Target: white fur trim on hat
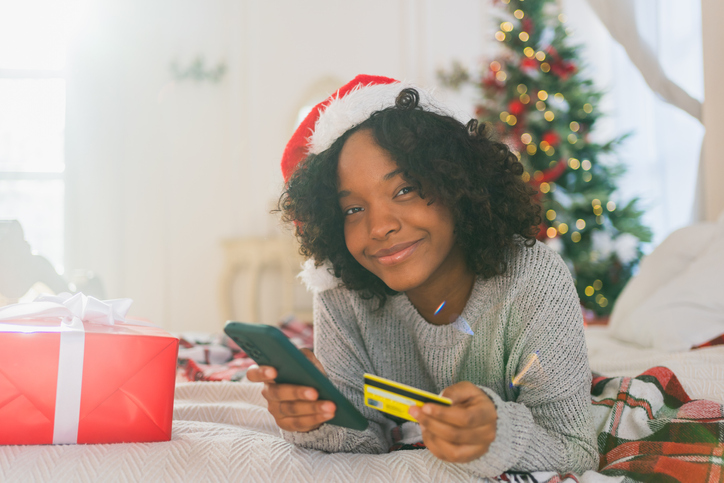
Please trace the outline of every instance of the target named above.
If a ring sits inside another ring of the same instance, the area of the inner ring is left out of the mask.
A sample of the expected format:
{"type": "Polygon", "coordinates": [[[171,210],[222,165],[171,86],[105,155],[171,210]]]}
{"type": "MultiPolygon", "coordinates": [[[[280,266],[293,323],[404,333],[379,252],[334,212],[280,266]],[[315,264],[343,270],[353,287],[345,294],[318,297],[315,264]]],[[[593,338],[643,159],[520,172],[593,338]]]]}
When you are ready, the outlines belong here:
{"type": "Polygon", "coordinates": [[[396,98],[404,88],[415,88],[420,95],[419,106],[426,110],[446,115],[453,115],[437,105],[431,93],[405,82],[397,82],[389,84],[377,84],[363,85],[355,88],[342,97],[334,98],[320,115],[315,125],[314,131],[308,141],[309,153],[318,154],[326,150],[341,136],[347,131],[365,121],[375,112],[395,105],[396,98]]]}
{"type": "Polygon", "coordinates": [[[328,261],[317,267],[313,259],[307,259],[302,265],[302,270],[297,276],[306,286],[308,291],[318,293],[335,288],[339,287],[342,283],[340,279],[335,277],[331,272],[332,266],[328,261]]]}

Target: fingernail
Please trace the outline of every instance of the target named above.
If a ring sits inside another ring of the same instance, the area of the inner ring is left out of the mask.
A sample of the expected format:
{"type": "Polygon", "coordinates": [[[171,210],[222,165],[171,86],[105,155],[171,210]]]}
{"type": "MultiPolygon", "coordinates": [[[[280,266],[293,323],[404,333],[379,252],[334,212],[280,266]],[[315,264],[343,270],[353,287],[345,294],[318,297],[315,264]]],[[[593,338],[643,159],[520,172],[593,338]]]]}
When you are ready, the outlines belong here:
{"type": "Polygon", "coordinates": [[[313,390],[306,390],[304,393],[305,397],[308,399],[312,400],[315,398],[315,394],[313,390]]]}
{"type": "Polygon", "coordinates": [[[331,414],[334,410],[335,409],[333,403],[329,402],[325,402],[322,406],[322,410],[326,413],[330,413],[331,414]]]}
{"type": "Polygon", "coordinates": [[[267,377],[272,377],[273,375],[273,371],[270,369],[265,369],[264,372],[264,376],[267,377]]]}
{"type": "Polygon", "coordinates": [[[419,415],[419,408],[416,406],[411,406],[408,410],[408,412],[411,416],[416,417],[419,415]]]}
{"type": "Polygon", "coordinates": [[[423,405],[422,407],[422,411],[426,414],[430,415],[432,412],[432,407],[431,407],[427,405],[423,405]]]}

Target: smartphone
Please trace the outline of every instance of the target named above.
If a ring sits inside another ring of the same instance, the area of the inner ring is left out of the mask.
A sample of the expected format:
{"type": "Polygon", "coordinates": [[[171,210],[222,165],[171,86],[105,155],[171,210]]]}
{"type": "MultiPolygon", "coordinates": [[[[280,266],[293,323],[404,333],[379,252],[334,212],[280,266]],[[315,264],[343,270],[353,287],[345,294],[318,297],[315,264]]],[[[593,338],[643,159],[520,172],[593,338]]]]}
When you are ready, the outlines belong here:
{"type": "Polygon", "coordinates": [[[276,327],[260,324],[252,324],[233,321],[228,321],[223,331],[242,348],[247,355],[260,365],[273,366],[277,371],[277,376],[274,382],[312,387],[318,391],[319,400],[328,400],[334,402],[336,406],[335,416],[326,423],[345,427],[356,430],[363,430],[367,428],[369,422],[354,406],[304,354],[290,342],[288,338],[276,327]]]}

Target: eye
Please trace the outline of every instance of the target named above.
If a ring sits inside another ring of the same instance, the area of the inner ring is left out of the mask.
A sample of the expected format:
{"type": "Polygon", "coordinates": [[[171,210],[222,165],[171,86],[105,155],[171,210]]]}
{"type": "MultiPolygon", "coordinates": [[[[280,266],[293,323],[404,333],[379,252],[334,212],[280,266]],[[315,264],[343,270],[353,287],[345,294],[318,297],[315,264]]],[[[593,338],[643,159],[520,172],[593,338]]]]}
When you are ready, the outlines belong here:
{"type": "Polygon", "coordinates": [[[344,212],[345,216],[348,216],[362,211],[364,210],[360,207],[353,207],[348,209],[344,212]]]}
{"type": "Polygon", "coordinates": [[[407,186],[402,188],[397,192],[396,196],[402,196],[410,193],[415,191],[415,188],[412,186],[407,186]]]}

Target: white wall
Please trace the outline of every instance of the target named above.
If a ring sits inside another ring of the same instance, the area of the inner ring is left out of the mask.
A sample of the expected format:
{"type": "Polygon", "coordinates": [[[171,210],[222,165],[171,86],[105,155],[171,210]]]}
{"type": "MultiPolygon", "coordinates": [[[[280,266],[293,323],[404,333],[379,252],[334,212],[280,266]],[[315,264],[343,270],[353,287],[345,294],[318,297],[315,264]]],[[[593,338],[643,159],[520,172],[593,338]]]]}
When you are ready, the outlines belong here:
{"type": "MultiPolygon", "coordinates": [[[[66,148],[67,212],[67,268],[91,268],[103,278],[109,297],[133,297],[132,314],[147,317],[172,331],[217,330],[222,325],[217,304],[217,281],[222,264],[221,239],[237,236],[272,236],[279,232],[276,219],[268,213],[283,186],[278,164],[298,111],[315,92],[363,73],[386,75],[434,87],[436,68],[447,66],[454,57],[472,66],[490,52],[489,2],[473,0],[340,2],[331,0],[282,1],[220,0],[201,2],[193,0],[101,0],[96,2],[70,52],[67,100],[66,148]],[[220,83],[173,82],[169,67],[172,61],[187,64],[201,54],[209,67],[225,61],[229,71],[220,83]]],[[[445,95],[465,109],[471,106],[466,95],[445,95]]]]}

